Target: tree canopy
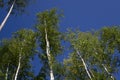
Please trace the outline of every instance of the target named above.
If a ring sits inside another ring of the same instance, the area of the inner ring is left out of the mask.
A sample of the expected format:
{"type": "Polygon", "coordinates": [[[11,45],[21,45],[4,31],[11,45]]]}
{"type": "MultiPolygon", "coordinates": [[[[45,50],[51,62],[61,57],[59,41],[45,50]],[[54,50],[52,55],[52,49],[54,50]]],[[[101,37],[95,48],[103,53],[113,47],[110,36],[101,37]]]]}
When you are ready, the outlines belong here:
{"type": "MultiPolygon", "coordinates": [[[[34,27],[34,29],[22,29],[17,31],[13,33],[11,38],[7,39],[2,39],[0,43],[0,79],[3,80],[116,80],[116,78],[114,74],[118,72],[120,68],[120,60],[119,56],[120,50],[120,27],[118,26],[113,26],[103,27],[102,29],[94,31],[83,32],[78,29],[76,30],[70,29],[67,31],[62,33],[59,29],[60,27],[59,21],[62,15],[58,13],[56,9],[50,9],[52,10],[48,10],[41,12],[40,11],[37,15],[37,21],[34,27]],[[38,56],[40,61],[39,63],[36,63],[41,65],[40,69],[37,71],[39,72],[36,76],[33,70],[33,65],[38,66],[39,65],[31,64],[32,60],[34,60],[34,56],[38,56]],[[57,59],[62,55],[66,55],[64,54],[68,53],[67,58],[57,59]],[[65,53],[65,49],[69,49],[69,51],[65,53]],[[69,44],[65,44],[66,41],[69,44]],[[65,45],[69,45],[66,48],[65,45]]],[[[17,7],[24,8],[28,2],[28,0],[16,0],[15,5],[17,7]]],[[[14,0],[0,0],[0,6],[4,7],[6,1],[8,5],[12,5],[14,0]]]]}

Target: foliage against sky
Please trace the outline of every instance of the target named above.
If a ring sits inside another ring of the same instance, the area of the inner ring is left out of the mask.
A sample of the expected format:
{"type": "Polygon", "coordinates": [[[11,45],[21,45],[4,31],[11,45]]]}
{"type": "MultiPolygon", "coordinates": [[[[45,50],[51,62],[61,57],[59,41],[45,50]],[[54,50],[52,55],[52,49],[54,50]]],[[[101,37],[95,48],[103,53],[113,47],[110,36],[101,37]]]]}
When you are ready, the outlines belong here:
{"type": "MultiPolygon", "coordinates": [[[[116,61],[119,61],[119,57],[117,56],[115,52],[119,53],[118,52],[120,49],[119,44],[120,46],[119,35],[119,28],[113,27],[114,28],[104,28],[97,32],[99,33],[94,35],[93,34],[92,32],[83,32],[79,31],[75,33],[75,35],[76,37],[72,39],[75,39],[75,44],[74,41],[70,43],[72,45],[70,49],[72,49],[73,51],[73,53],[71,53],[67,52],[71,55],[70,56],[68,60],[66,58],[65,65],[63,62],[62,64],[58,62],[59,65],[62,66],[55,70],[61,71],[57,73],[59,73],[60,74],[55,76],[62,76],[58,78],[64,78],[69,79],[72,75],[74,79],[78,77],[83,78],[89,79],[87,73],[86,75],[85,69],[83,64],[76,53],[75,49],[79,50],[82,55],[81,55],[88,66],[88,69],[92,76],[93,79],[93,77],[92,72],[99,80],[101,77],[101,76],[106,79],[107,77],[108,79],[111,77],[111,73],[113,76],[113,72],[117,72],[116,71],[119,66],[119,63],[116,61]],[[80,77],[82,76],[76,73],[81,73],[82,71],[84,76],[85,74],[85,77],[80,77]],[[75,74],[68,74],[68,72],[66,74],[66,71],[69,71],[74,73],[75,71],[75,74]],[[109,72],[108,72],[104,70],[104,66],[107,67],[109,72]],[[82,69],[81,72],[78,71],[79,67],[82,69]],[[97,52],[100,56],[99,58],[96,54],[97,52]],[[76,58],[78,63],[75,63],[74,60],[76,61],[76,58]],[[104,72],[105,72],[106,76],[104,76],[104,73],[101,73],[104,72]],[[94,69],[97,65],[97,67],[94,71],[94,69]],[[100,70],[97,70],[99,66],[100,70]],[[75,45],[73,48],[73,43],[75,45]],[[101,71],[103,71],[100,73],[97,73],[101,71]],[[115,57],[112,56],[116,55],[115,56],[115,57]],[[75,67],[73,65],[74,63],[75,67]],[[96,66],[93,65],[97,64],[96,65],[96,66]],[[71,64],[70,66],[68,65],[71,64]],[[95,46],[95,50],[94,48],[95,46]],[[62,70],[60,70],[61,68],[62,70]],[[64,71],[62,71],[63,69],[64,71]],[[78,64],[79,63],[81,64],[78,64]],[[78,66],[79,65],[81,66],[78,66]],[[77,71],[79,72],[76,72],[77,71]]],[[[98,4],[97,2],[92,3],[91,1],[86,7],[82,5],[80,6],[80,10],[75,7],[74,5],[74,9],[69,9],[66,7],[63,9],[65,13],[65,16],[66,18],[62,20],[65,21],[62,25],[72,26],[74,29],[74,27],[79,25],[80,24],[83,25],[79,28],[83,30],[86,30],[94,28],[94,29],[98,29],[96,25],[101,26],[105,25],[105,24],[101,22],[105,22],[105,20],[107,25],[115,24],[119,24],[119,23],[116,17],[117,15],[110,15],[115,11],[116,11],[117,6],[115,6],[111,9],[110,10],[113,10],[113,12],[109,11],[108,7],[106,7],[105,6],[106,1],[105,2],[103,5],[103,7],[105,7],[104,10],[102,10],[102,8],[99,9],[99,5],[104,1],[101,1],[96,7],[95,9],[95,5],[90,5],[93,4],[98,4]],[[106,17],[102,14],[100,13],[104,12],[107,14],[107,10],[111,13],[106,17]],[[94,10],[96,15],[94,16],[92,16],[92,12],[94,13],[94,10]],[[102,17],[100,18],[97,16],[101,15],[102,17]],[[94,22],[97,20],[95,19],[98,19],[98,22],[94,22]],[[82,16],[81,17],[79,16],[78,18],[78,14],[82,16]],[[96,11],[98,7],[98,9],[100,11],[96,11]],[[74,11],[75,15],[72,14],[74,11]],[[91,11],[90,11],[86,9],[90,9],[91,11]],[[97,12],[98,12],[101,14],[97,14],[97,12]],[[108,20],[108,16],[110,19],[108,20]],[[100,19],[103,21],[99,21],[100,19]],[[111,23],[107,24],[110,21],[110,22],[111,23]],[[88,26],[89,24],[89,27],[85,27],[88,26]],[[103,19],[104,16],[105,19],[103,19]],[[107,20],[109,21],[107,23],[107,20]],[[89,8],[87,7],[90,6],[89,8]],[[84,7],[83,9],[81,8],[84,7]],[[65,11],[70,11],[68,12],[65,11]],[[112,17],[114,16],[115,18],[112,17]],[[91,26],[96,26],[94,27],[91,26]],[[78,23],[79,20],[79,24],[78,23]],[[90,14],[87,14],[88,13],[90,14]],[[83,15],[84,14],[86,15],[83,15]],[[116,18],[116,21],[115,19],[116,18]],[[66,20],[67,19],[69,20],[66,20]]],[[[4,29],[1,33],[4,33],[5,30],[6,34],[3,35],[6,35],[8,31],[13,32],[17,30],[15,29],[20,29],[20,27],[18,27],[18,25],[23,25],[23,27],[29,24],[30,28],[31,27],[31,23],[34,24],[35,24],[34,18],[27,17],[23,15],[23,19],[21,18],[16,24],[16,16],[15,18],[13,17],[10,18],[12,24],[11,26],[16,26],[14,30],[13,27],[9,30],[8,30],[10,25],[8,25],[9,21],[4,29]],[[21,23],[22,21],[22,24],[21,23]],[[10,31],[11,30],[13,31],[10,31]]],[[[31,9],[33,13],[37,12],[39,9],[39,7],[37,7],[37,9],[34,7],[31,8],[31,9]]],[[[111,4],[117,4],[117,1],[113,2],[110,1],[109,5],[108,3],[109,8],[111,8],[110,5],[111,4]]],[[[71,2],[67,5],[72,5],[73,2],[72,1],[68,1],[71,2]]],[[[57,41],[52,41],[49,43],[53,43],[57,41]]],[[[59,1],[57,1],[61,4],[63,2],[59,1]]],[[[84,1],[79,4],[86,3],[84,1]]],[[[48,5],[46,8],[50,7],[50,5],[48,5]]],[[[53,34],[52,37],[49,35],[51,39],[53,36],[54,38],[53,34]]],[[[59,28],[66,29],[62,27],[61,27],[59,28]]],[[[43,11],[47,9],[43,9],[42,11],[43,11]]],[[[3,36],[0,38],[5,37],[1,34],[3,36]]],[[[65,5],[61,6],[64,7],[65,5]]],[[[53,5],[54,3],[54,2],[52,3],[53,5]]],[[[78,3],[75,4],[78,5],[78,3]]],[[[65,37],[67,37],[66,34],[65,37]]],[[[48,4],[47,2],[46,5],[48,4]]],[[[56,64],[56,66],[55,69],[57,66],[56,64]]],[[[39,4],[41,4],[40,2],[39,4]]],[[[36,6],[38,6],[37,4],[36,6]]],[[[34,15],[36,15],[35,13],[34,15]]],[[[109,27],[111,26],[107,26],[109,27]]],[[[63,30],[62,32],[64,32],[63,30]]],[[[50,33],[52,33],[51,31],[50,33]]],[[[9,35],[11,35],[10,33],[9,35]]],[[[72,40],[71,38],[70,40],[72,40]]],[[[49,76],[48,74],[47,76],[49,76]]],[[[44,4],[44,1],[43,2],[44,4]]],[[[9,37],[10,39],[10,36],[9,37]]],[[[7,67],[6,68],[7,70],[7,67]]],[[[4,77],[4,74],[3,75],[4,77]]]]}

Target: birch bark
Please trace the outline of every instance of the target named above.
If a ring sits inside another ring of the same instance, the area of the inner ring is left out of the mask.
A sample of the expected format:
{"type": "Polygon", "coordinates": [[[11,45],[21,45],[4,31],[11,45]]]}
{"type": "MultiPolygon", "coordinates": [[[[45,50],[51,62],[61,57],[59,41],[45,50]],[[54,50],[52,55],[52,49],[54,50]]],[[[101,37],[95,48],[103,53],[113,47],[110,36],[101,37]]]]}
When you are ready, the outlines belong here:
{"type": "Polygon", "coordinates": [[[104,64],[102,64],[102,65],[107,73],[110,75],[111,75],[111,79],[114,80],[114,78],[108,70],[104,64]]]}
{"type": "Polygon", "coordinates": [[[17,80],[17,77],[20,69],[21,63],[21,52],[19,55],[19,61],[17,69],[14,80],[17,80]]]}
{"type": "Polygon", "coordinates": [[[46,53],[47,55],[50,68],[50,80],[54,80],[54,76],[52,67],[51,63],[50,54],[50,44],[48,38],[46,27],[46,21],[45,23],[45,34],[46,46],[46,53]]]}
{"type": "Polygon", "coordinates": [[[0,31],[1,31],[9,17],[13,9],[14,5],[16,1],[17,0],[14,0],[14,1],[11,7],[10,6],[10,10],[8,12],[6,16],[2,22],[0,26],[0,31]]]}
{"type": "Polygon", "coordinates": [[[87,74],[90,79],[91,80],[92,80],[92,78],[87,68],[87,66],[84,60],[80,54],[78,50],[77,53],[80,57],[80,58],[82,61],[87,74]]]}

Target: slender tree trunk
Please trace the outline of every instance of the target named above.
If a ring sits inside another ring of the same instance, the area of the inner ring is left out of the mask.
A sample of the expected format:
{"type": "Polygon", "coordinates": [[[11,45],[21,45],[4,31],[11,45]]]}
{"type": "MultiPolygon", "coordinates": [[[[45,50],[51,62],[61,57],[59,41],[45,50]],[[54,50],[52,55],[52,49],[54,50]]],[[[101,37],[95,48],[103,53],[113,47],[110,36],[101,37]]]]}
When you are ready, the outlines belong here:
{"type": "Polygon", "coordinates": [[[90,79],[91,80],[92,80],[92,78],[87,68],[87,66],[84,60],[80,54],[78,50],[77,53],[80,57],[80,58],[82,61],[85,68],[87,74],[90,79]]]}
{"type": "Polygon", "coordinates": [[[17,80],[18,74],[20,69],[21,63],[21,52],[19,55],[19,60],[17,70],[15,75],[14,80],[17,80]]]}
{"type": "Polygon", "coordinates": [[[93,78],[95,78],[95,76],[91,70],[89,70],[93,78]]]}
{"type": "Polygon", "coordinates": [[[9,67],[9,63],[6,70],[5,79],[6,80],[8,79],[8,75],[9,67]]]}
{"type": "Polygon", "coordinates": [[[112,80],[114,80],[114,78],[108,70],[104,64],[102,64],[102,65],[107,73],[109,74],[107,75],[110,75],[112,80]]]}
{"type": "Polygon", "coordinates": [[[1,31],[6,22],[12,11],[15,3],[17,1],[15,0],[14,1],[11,7],[6,16],[2,22],[0,26],[0,31],[1,31]]]}
{"type": "MultiPolygon", "coordinates": [[[[46,51],[49,63],[50,69],[50,80],[54,80],[54,76],[52,67],[51,63],[50,54],[50,46],[47,33],[46,27],[45,28],[45,34],[46,46],[46,51]]],[[[45,21],[45,26],[46,26],[46,22],[45,21]]]]}

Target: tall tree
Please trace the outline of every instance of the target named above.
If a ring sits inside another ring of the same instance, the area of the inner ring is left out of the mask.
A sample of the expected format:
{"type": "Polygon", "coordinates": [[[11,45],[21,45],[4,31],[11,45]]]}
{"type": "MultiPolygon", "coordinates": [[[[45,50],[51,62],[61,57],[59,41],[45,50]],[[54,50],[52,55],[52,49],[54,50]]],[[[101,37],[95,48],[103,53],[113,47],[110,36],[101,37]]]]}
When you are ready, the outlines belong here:
{"type": "MultiPolygon", "coordinates": [[[[61,52],[60,37],[60,32],[58,30],[59,15],[57,13],[55,9],[53,9],[49,11],[45,11],[41,13],[40,13],[37,15],[38,19],[38,23],[36,27],[36,28],[38,35],[38,40],[40,44],[40,48],[42,49],[42,53],[44,53],[39,55],[42,57],[41,59],[45,68],[45,66],[48,67],[49,65],[49,70],[50,80],[54,80],[55,79],[53,65],[54,65],[56,60],[55,59],[57,55],[61,52]]],[[[48,70],[46,68],[45,72],[47,73],[48,70]]]]}
{"type": "MultiPolygon", "coordinates": [[[[113,28],[104,28],[98,32],[97,31],[97,35],[95,32],[83,32],[77,31],[75,32],[69,31],[67,39],[70,43],[71,44],[71,48],[73,52],[68,60],[66,58],[65,63],[68,71],[73,71],[73,73],[67,75],[72,75],[76,73],[77,74],[73,76],[77,76],[73,78],[75,79],[79,79],[82,75],[83,73],[77,77],[78,72],[81,72],[82,69],[84,69],[89,79],[93,80],[100,79],[106,80],[107,79],[112,80],[110,79],[114,80],[116,78],[113,75],[114,71],[115,73],[117,68],[118,70],[119,64],[118,56],[113,57],[116,53],[116,50],[120,51],[119,50],[119,45],[118,45],[120,37],[120,29],[116,27],[111,27],[113,28]],[[76,66],[77,66],[77,68],[73,67],[76,66]],[[80,68],[80,67],[84,67],[85,68],[80,68]],[[78,61],[81,60],[81,62],[78,61]],[[75,61],[77,62],[72,62],[75,61]],[[76,58],[75,56],[76,54],[76,58]]],[[[82,79],[87,79],[84,75],[84,78],[82,79]]],[[[67,77],[69,78],[73,79],[71,77],[67,77]]]]}
{"type": "Polygon", "coordinates": [[[82,63],[81,65],[83,65],[84,69],[86,72],[86,73],[90,80],[92,80],[92,77],[94,77],[94,74],[91,74],[90,70],[92,69],[90,69],[92,65],[88,62],[91,60],[92,56],[92,50],[94,47],[94,45],[98,44],[93,41],[96,41],[97,43],[97,39],[96,36],[92,36],[92,34],[88,32],[84,33],[85,32],[74,32],[76,33],[70,32],[68,35],[68,40],[70,41],[72,48],[73,46],[74,54],[75,52],[77,56],[78,54],[80,61],[81,59],[82,63]]]}
{"type": "Polygon", "coordinates": [[[31,30],[23,30],[16,32],[14,35],[15,39],[13,40],[13,44],[9,45],[11,46],[11,50],[12,49],[18,50],[16,52],[17,55],[18,53],[18,65],[15,75],[14,80],[16,80],[18,76],[18,74],[20,70],[22,61],[24,61],[27,57],[29,60],[29,56],[30,58],[32,54],[33,56],[34,51],[33,51],[35,47],[35,36],[33,31],[31,30]]]}

